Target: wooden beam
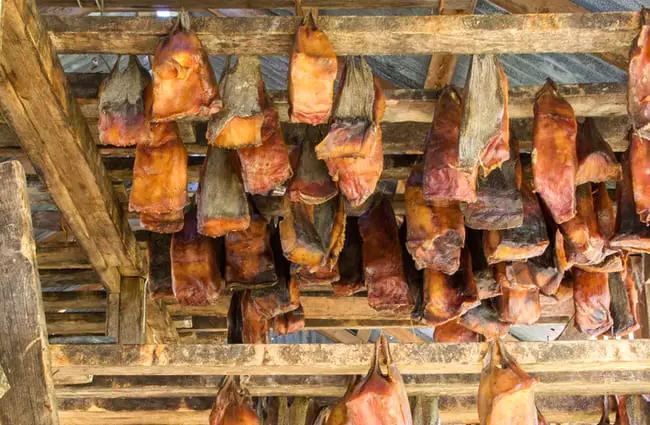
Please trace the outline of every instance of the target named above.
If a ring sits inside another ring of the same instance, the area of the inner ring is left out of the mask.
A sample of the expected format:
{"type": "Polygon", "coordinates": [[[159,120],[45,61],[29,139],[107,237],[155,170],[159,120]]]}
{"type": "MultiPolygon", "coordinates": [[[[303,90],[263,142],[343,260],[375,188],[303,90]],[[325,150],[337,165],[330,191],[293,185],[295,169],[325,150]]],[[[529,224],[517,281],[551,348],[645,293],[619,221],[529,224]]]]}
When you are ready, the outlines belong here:
{"type": "MultiPolygon", "coordinates": [[[[90,382],[62,382],[56,386],[56,398],[99,398],[103,399],[122,398],[204,397],[214,397],[218,391],[222,376],[154,376],[140,377],[118,376],[97,376],[90,382]]],[[[573,372],[567,371],[558,373],[546,373],[534,374],[542,381],[535,389],[536,394],[565,396],[570,395],[598,396],[605,393],[615,395],[650,393],[650,371],[624,371],[573,372]]],[[[349,376],[336,375],[332,376],[253,376],[245,383],[252,396],[267,397],[274,396],[341,397],[345,392],[349,376]]],[[[450,374],[446,375],[403,375],[407,393],[411,396],[470,396],[476,394],[479,381],[479,374],[469,374],[463,375],[450,374]]]]}
{"type": "MultiPolygon", "coordinates": [[[[440,5],[438,0],[356,0],[352,2],[345,0],[303,0],[302,5],[306,8],[333,9],[364,9],[371,8],[375,9],[406,8],[436,8],[440,5]]],[[[205,10],[207,6],[206,1],[196,0],[107,0],[102,7],[108,11],[114,9],[120,10],[129,9],[156,9],[160,8],[171,9],[205,10]]],[[[224,9],[295,9],[295,2],[291,0],[248,0],[244,2],[240,0],[220,0],[218,4],[213,4],[209,7],[224,9]]],[[[54,7],[68,7],[74,10],[80,8],[75,0],[38,0],[39,6],[54,7]]],[[[464,8],[471,0],[445,0],[446,4],[454,8],[464,8]]],[[[94,5],[85,4],[83,5],[95,11],[94,5]]]]}
{"type": "MultiPolygon", "coordinates": [[[[372,347],[368,345],[352,344],[316,344],[274,345],[194,345],[190,346],[174,345],[143,345],[79,346],[54,345],[49,348],[56,373],[95,375],[203,375],[234,374],[257,375],[316,375],[365,374],[372,355],[372,347]]],[[[610,340],[602,341],[522,342],[506,343],[508,352],[518,361],[525,370],[532,373],[547,372],[618,370],[636,371],[650,369],[650,340],[610,340]]],[[[482,359],[489,346],[485,343],[469,344],[393,344],[391,350],[395,361],[403,374],[456,374],[479,373],[482,368],[482,359]]]]}
{"type": "Polygon", "coordinates": [[[102,292],[85,292],[81,293],[69,292],[61,293],[43,293],[44,308],[46,313],[86,312],[98,312],[105,311],[107,301],[106,294],[102,292]]]}
{"type": "Polygon", "coordinates": [[[4,0],[2,21],[3,41],[0,57],[0,103],[3,114],[19,138],[22,148],[47,185],[50,193],[81,246],[88,255],[90,262],[109,291],[119,291],[119,273],[136,274],[144,271],[144,259],[136,248],[135,239],[119,206],[95,145],[76,101],[71,94],[62,68],[52,44],[44,30],[45,26],[32,0],[4,0]]]}
{"type": "MultiPolygon", "coordinates": [[[[87,270],[79,269],[62,271],[57,269],[39,269],[39,275],[43,292],[70,292],[93,291],[101,291],[103,288],[97,275],[93,270],[87,270]]],[[[37,261],[39,261],[38,254],[39,249],[37,245],[37,261]]]]}
{"type": "MultiPolygon", "coordinates": [[[[640,28],[640,14],[636,12],[607,12],[582,14],[482,15],[452,16],[319,16],[319,28],[325,32],[338,55],[428,54],[438,53],[464,54],[487,53],[575,53],[606,52],[627,49],[640,28]]],[[[59,53],[97,53],[152,54],[161,36],[168,35],[173,21],[149,17],[64,17],[46,16],[46,24],[53,44],[59,53]]],[[[294,36],[300,22],[300,17],[268,17],[243,18],[193,17],[192,30],[197,34],[208,54],[288,55],[292,48],[294,36]]]]}
{"type": "Polygon", "coordinates": [[[147,299],[146,324],[146,343],[163,344],[179,343],[180,341],[179,335],[167,310],[166,306],[162,303],[152,299],[148,295],[147,299]]]}
{"type": "Polygon", "coordinates": [[[47,331],[49,335],[69,336],[72,335],[104,335],[106,328],[106,317],[105,313],[50,313],[46,315],[47,331]]]}
{"type": "Polygon", "coordinates": [[[415,401],[415,405],[413,409],[413,425],[438,425],[440,422],[440,413],[439,400],[437,397],[425,396],[416,396],[415,401]]]}
{"type": "Polygon", "coordinates": [[[137,277],[123,277],[121,286],[119,307],[118,342],[121,344],[142,344],[146,342],[146,296],[145,280],[137,277]]]}
{"type": "Polygon", "coordinates": [[[117,341],[119,337],[120,327],[119,329],[120,317],[120,294],[110,293],[112,294],[108,294],[106,302],[106,309],[105,332],[106,336],[114,338],[117,341]]]}
{"type": "MultiPolygon", "coordinates": [[[[109,425],[204,425],[214,402],[214,397],[208,398],[168,399],[146,399],[122,401],[116,400],[60,400],[61,425],[85,425],[89,423],[99,423],[109,425]]],[[[544,413],[547,419],[555,423],[596,423],[600,418],[602,397],[550,397],[536,398],[537,405],[544,413]]],[[[442,424],[478,423],[477,402],[475,396],[467,397],[454,397],[444,396],[439,398],[440,418],[442,424]]]]}
{"type": "Polygon", "coordinates": [[[28,201],[26,180],[22,166],[16,161],[0,164],[0,231],[0,336],[0,366],[6,370],[6,380],[12,386],[0,399],[0,422],[4,425],[58,425],[58,420],[51,366],[48,354],[48,345],[40,283],[36,266],[35,244],[32,235],[31,215],[28,201]]]}
{"type": "MultiPolygon", "coordinates": [[[[589,13],[590,11],[570,0],[493,0],[492,3],[513,14],[528,14],[551,13],[589,13]]],[[[599,54],[597,56],[619,68],[627,71],[629,61],[627,52],[623,54],[615,52],[599,54]]]]}

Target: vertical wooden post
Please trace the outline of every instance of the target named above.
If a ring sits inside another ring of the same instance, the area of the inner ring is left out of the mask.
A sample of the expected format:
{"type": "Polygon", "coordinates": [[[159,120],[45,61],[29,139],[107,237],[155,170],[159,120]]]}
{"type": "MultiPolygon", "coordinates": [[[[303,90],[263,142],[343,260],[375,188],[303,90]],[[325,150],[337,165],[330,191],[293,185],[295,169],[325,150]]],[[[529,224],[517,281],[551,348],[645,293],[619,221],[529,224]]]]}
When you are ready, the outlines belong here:
{"type": "Polygon", "coordinates": [[[17,160],[0,164],[0,250],[0,364],[5,370],[7,379],[11,387],[0,400],[0,425],[59,425],[52,378],[44,310],[41,295],[41,288],[37,269],[30,210],[27,195],[27,186],[23,168],[17,160]]]}
{"type": "Polygon", "coordinates": [[[416,396],[415,405],[413,411],[413,425],[440,425],[440,420],[439,401],[438,397],[416,396]]]}
{"type": "Polygon", "coordinates": [[[1,366],[0,367],[0,398],[2,398],[6,392],[10,389],[10,386],[5,373],[1,366]]]}
{"type": "Polygon", "coordinates": [[[144,344],[146,341],[146,301],[145,280],[138,277],[122,277],[120,294],[119,311],[119,326],[118,344],[144,344]]]}
{"type": "Polygon", "coordinates": [[[120,299],[120,293],[107,293],[106,310],[106,336],[114,338],[117,340],[119,337],[120,299]]]}
{"type": "Polygon", "coordinates": [[[180,342],[180,338],[169,313],[165,305],[160,302],[153,299],[147,295],[146,328],[146,343],[151,344],[175,344],[180,342]]]}

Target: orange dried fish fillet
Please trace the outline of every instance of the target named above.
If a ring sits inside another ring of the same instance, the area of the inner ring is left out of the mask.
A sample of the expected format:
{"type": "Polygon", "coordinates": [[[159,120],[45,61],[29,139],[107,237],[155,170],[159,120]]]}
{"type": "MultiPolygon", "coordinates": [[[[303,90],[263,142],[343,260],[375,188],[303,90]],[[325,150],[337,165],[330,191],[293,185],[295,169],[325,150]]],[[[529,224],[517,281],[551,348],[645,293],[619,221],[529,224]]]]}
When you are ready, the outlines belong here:
{"type": "Polygon", "coordinates": [[[603,138],[596,127],[593,118],[586,118],[584,122],[578,126],[577,141],[577,151],[578,165],[576,177],[576,184],[579,185],[589,182],[597,183],[607,181],[616,181],[622,179],[622,171],[621,166],[618,162],[611,147],[603,138]]]}
{"type": "Polygon", "coordinates": [[[150,214],[144,213],[140,213],[139,217],[141,226],[146,230],[153,232],[169,234],[182,230],[184,221],[184,210],[182,209],[181,209],[167,213],[159,213],[161,214],[154,213],[150,214]]]}
{"type": "Polygon", "coordinates": [[[219,111],[222,105],[216,80],[207,55],[196,35],[185,28],[180,30],[161,40],[156,49],[152,66],[153,80],[153,98],[152,121],[169,121],[192,117],[207,117],[219,111]]]}
{"type": "Polygon", "coordinates": [[[459,323],[472,331],[482,335],[488,340],[502,337],[506,335],[511,325],[499,320],[499,314],[494,307],[491,300],[483,300],[479,306],[469,310],[458,319],[459,323]]]}
{"type": "Polygon", "coordinates": [[[209,417],[209,425],[261,425],[260,419],[250,405],[251,400],[248,391],[242,389],[236,377],[228,376],[224,380],[220,388],[209,417]]]}
{"type": "Polygon", "coordinates": [[[633,134],[631,143],[629,149],[630,166],[632,178],[632,184],[636,211],[640,218],[646,225],[650,225],[650,140],[641,137],[637,135],[633,134]]]}
{"type": "Polygon", "coordinates": [[[457,202],[451,202],[439,201],[428,204],[425,200],[422,185],[422,172],[414,169],[408,178],[405,194],[407,237],[406,248],[413,258],[418,269],[426,268],[449,274],[455,273],[460,265],[461,250],[465,243],[465,229],[463,215],[457,202]]]}
{"type": "Polygon", "coordinates": [[[101,84],[98,91],[99,103],[99,114],[98,127],[100,144],[118,146],[132,146],[149,142],[153,137],[150,127],[150,115],[148,105],[151,101],[151,78],[147,70],[143,68],[136,56],[129,56],[127,68],[123,73],[119,69],[120,55],[115,66],[109,75],[101,84]]]}
{"type": "Polygon", "coordinates": [[[303,330],[305,325],[304,312],[303,307],[300,305],[297,309],[277,316],[273,320],[273,330],[276,335],[286,335],[298,332],[303,330]]]}
{"type": "Polygon", "coordinates": [[[455,321],[452,320],[434,328],[433,339],[435,343],[464,343],[479,342],[480,335],[455,321]]]}
{"type": "Polygon", "coordinates": [[[629,56],[627,100],[628,113],[631,119],[633,129],[640,136],[646,138],[650,138],[650,10],[643,8],[641,14],[642,25],[637,36],[633,41],[629,56]]]}
{"type": "Polygon", "coordinates": [[[612,333],[616,336],[625,336],[640,329],[640,325],[638,317],[638,310],[639,296],[637,283],[634,268],[636,264],[628,255],[624,259],[624,269],[622,272],[609,274],[609,285],[611,297],[611,305],[610,309],[613,320],[612,333]]]}
{"type": "Polygon", "coordinates": [[[593,273],[575,269],[573,273],[574,280],[573,295],[575,307],[575,323],[578,330],[586,334],[594,336],[600,335],[610,329],[613,323],[610,311],[611,298],[608,277],[608,273],[593,273]]]}
{"type": "Polygon", "coordinates": [[[326,34],[317,28],[314,16],[309,12],[304,18],[295,36],[293,51],[289,63],[289,93],[290,115],[290,121],[315,125],[326,123],[330,115],[333,105],[334,84],[337,76],[338,66],[336,55],[330,44],[326,34]]]}
{"type": "Polygon", "coordinates": [[[500,263],[495,266],[495,277],[502,290],[502,295],[497,298],[497,303],[500,320],[509,323],[525,325],[531,325],[537,322],[541,315],[541,311],[540,298],[539,294],[540,290],[528,273],[521,274],[507,273],[505,263],[500,263]]]}
{"type": "Polygon", "coordinates": [[[534,118],[532,164],[535,190],[540,196],[548,208],[555,222],[559,224],[566,222],[576,215],[576,199],[575,195],[576,177],[578,168],[576,139],[577,133],[577,124],[574,112],[570,104],[559,94],[553,81],[548,79],[542,89],[537,93],[534,108],[534,118]]]}
{"type": "Polygon", "coordinates": [[[476,185],[478,167],[473,168],[470,172],[465,172],[458,167],[459,142],[459,131],[461,118],[462,100],[457,91],[452,86],[448,86],[443,89],[438,99],[432,124],[427,136],[424,160],[423,182],[424,198],[429,201],[448,201],[475,202],[477,198],[476,185]]]}

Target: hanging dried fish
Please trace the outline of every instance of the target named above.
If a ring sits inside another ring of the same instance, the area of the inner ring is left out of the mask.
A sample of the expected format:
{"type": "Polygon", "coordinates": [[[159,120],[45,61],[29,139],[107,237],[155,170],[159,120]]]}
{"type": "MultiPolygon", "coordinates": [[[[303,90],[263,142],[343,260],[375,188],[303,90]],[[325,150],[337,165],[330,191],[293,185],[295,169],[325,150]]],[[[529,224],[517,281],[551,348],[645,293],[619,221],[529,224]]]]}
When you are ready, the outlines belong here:
{"type": "Polygon", "coordinates": [[[118,146],[131,146],[149,143],[153,137],[150,127],[150,112],[148,107],[151,100],[151,78],[147,70],[143,68],[136,56],[132,55],[128,58],[127,69],[123,72],[119,71],[120,55],[110,74],[101,84],[98,91],[99,103],[99,119],[98,124],[100,144],[118,146]]]}
{"type": "Polygon", "coordinates": [[[571,219],[559,225],[559,231],[562,237],[558,237],[557,241],[556,250],[560,249],[558,256],[561,258],[566,258],[566,262],[570,265],[578,264],[585,265],[599,264],[609,255],[614,252],[606,247],[606,241],[599,229],[598,222],[598,218],[595,211],[593,197],[591,190],[591,185],[587,183],[576,188],[577,210],[577,214],[571,219]],[[560,239],[564,242],[560,245],[560,239]]]}
{"type": "Polygon", "coordinates": [[[502,230],[491,230],[484,233],[484,251],[489,265],[501,262],[523,260],[542,255],[550,244],[544,217],[537,198],[527,180],[522,183],[521,192],[523,204],[523,224],[517,228],[502,230]]]}
{"type": "Polygon", "coordinates": [[[183,229],[172,236],[170,252],[173,291],[180,304],[187,305],[202,305],[215,303],[223,286],[223,281],[219,271],[216,251],[213,240],[198,233],[196,211],[193,207],[185,216],[183,229]]]}
{"type": "Polygon", "coordinates": [[[222,105],[216,80],[207,55],[197,37],[189,28],[189,14],[181,12],[179,19],[171,34],[160,41],[156,49],[152,65],[153,81],[153,121],[171,121],[191,117],[207,117],[219,111],[222,105]]]}
{"type": "Polygon", "coordinates": [[[232,155],[224,149],[210,147],[202,167],[197,198],[199,230],[202,234],[213,237],[224,236],[227,232],[246,230],[250,224],[250,215],[248,203],[241,178],[231,163],[232,155]]]}
{"type": "Polygon", "coordinates": [[[155,146],[140,144],[136,147],[136,157],[133,172],[133,179],[129,203],[129,210],[139,212],[151,218],[152,222],[162,224],[152,226],[146,219],[143,224],[149,228],[153,227],[158,230],[166,230],[165,233],[179,231],[182,226],[180,222],[180,217],[187,200],[187,151],[178,133],[176,122],[154,125],[153,130],[155,146]],[[166,143],[160,144],[161,139],[166,143]],[[169,223],[166,227],[163,223],[169,223]]]}
{"type": "Polygon", "coordinates": [[[499,320],[499,314],[492,304],[492,300],[483,300],[479,306],[469,310],[458,320],[460,324],[474,332],[481,334],[488,340],[498,338],[505,336],[508,332],[510,325],[499,320]]]}
{"type": "Polygon", "coordinates": [[[303,265],[312,268],[318,267],[325,262],[327,253],[324,247],[312,218],[312,208],[308,205],[299,202],[295,203],[290,203],[290,213],[280,223],[279,228],[284,256],[292,263],[303,265]]]}
{"type": "Polygon", "coordinates": [[[493,271],[493,267],[489,265],[485,256],[484,251],[482,246],[483,232],[467,228],[466,231],[466,240],[465,247],[469,250],[472,262],[472,268],[475,279],[479,297],[480,300],[492,298],[501,295],[501,290],[494,277],[493,271]]]}
{"type": "Polygon", "coordinates": [[[260,146],[262,142],[262,126],[264,119],[262,108],[264,101],[264,86],[261,73],[259,59],[255,56],[238,56],[236,65],[229,69],[227,64],[221,84],[224,108],[210,117],[206,137],[209,145],[220,148],[235,149],[254,146],[260,146]]]}
{"type": "Polygon", "coordinates": [[[257,308],[251,290],[246,290],[241,293],[241,297],[240,301],[241,305],[240,309],[242,316],[242,343],[247,344],[269,344],[269,321],[257,312],[257,308]]]}
{"type": "Polygon", "coordinates": [[[639,33],[632,43],[632,47],[629,54],[630,59],[629,63],[627,101],[628,113],[631,119],[634,131],[640,136],[646,138],[650,138],[650,85],[649,81],[650,77],[650,10],[643,8],[641,14],[642,25],[639,33]]]}
{"type": "Polygon", "coordinates": [[[226,261],[225,275],[227,284],[232,288],[239,289],[248,289],[259,287],[275,285],[278,281],[278,277],[276,273],[273,254],[271,247],[268,223],[261,216],[253,216],[249,228],[245,230],[229,232],[225,237],[226,261]]]}
{"type": "Polygon", "coordinates": [[[530,377],[506,351],[502,342],[498,340],[492,343],[488,362],[481,373],[478,395],[478,412],[481,425],[537,425],[537,410],[535,404],[534,388],[540,381],[536,378],[530,377]]]}
{"type": "Polygon", "coordinates": [[[325,260],[321,267],[328,267],[330,271],[337,265],[339,257],[344,245],[346,220],[345,207],[343,197],[339,196],[322,204],[313,206],[312,218],[317,232],[325,250],[325,260]]]}
{"type": "Polygon", "coordinates": [[[384,424],[401,425],[412,425],[412,418],[407,393],[401,376],[392,358],[386,338],[382,333],[376,342],[373,363],[369,372],[356,386],[346,404],[349,421],[350,425],[384,424]],[[382,370],[382,366],[388,371],[385,375],[382,370]]]}
{"type": "Polygon", "coordinates": [[[622,179],[622,169],[615,156],[610,145],[605,141],[599,132],[592,118],[588,118],[578,127],[577,140],[577,153],[578,165],[576,179],[576,184],[579,185],[589,182],[597,183],[607,181],[616,181],[622,179]]]}
{"type": "Polygon", "coordinates": [[[348,425],[349,421],[347,405],[346,405],[359,381],[359,377],[353,376],[350,380],[347,387],[346,391],[344,395],[334,406],[331,410],[329,416],[325,425],[348,425]]]}
{"type": "Polygon", "coordinates": [[[435,343],[466,343],[479,342],[480,335],[455,321],[450,321],[446,323],[435,327],[433,335],[433,339],[435,343]]]}
{"type": "Polygon", "coordinates": [[[576,199],[575,189],[578,166],[576,137],[577,133],[577,124],[574,112],[570,104],[558,93],[557,88],[552,80],[548,79],[543,88],[537,93],[534,108],[534,118],[532,164],[535,190],[540,196],[550,211],[555,222],[559,224],[568,221],[576,215],[576,199]]]}
{"type": "MultiPolygon", "coordinates": [[[[364,120],[370,123],[366,131],[366,137],[356,156],[331,156],[325,160],[332,179],[339,184],[339,189],[353,207],[361,206],[374,192],[382,173],[384,165],[381,122],[385,109],[385,97],[377,79],[372,79],[373,96],[373,103],[369,103],[366,108],[370,107],[372,111],[358,112],[366,115],[364,120]]],[[[351,109],[356,109],[354,95],[348,93],[345,100],[351,109]]],[[[340,108],[343,113],[345,108],[340,108]]]]}
{"type": "Polygon", "coordinates": [[[150,214],[144,213],[140,213],[139,217],[140,223],[144,230],[148,230],[152,232],[171,234],[181,230],[183,226],[184,211],[182,208],[181,210],[173,211],[169,213],[163,213],[159,214],[155,213],[150,214]]]}
{"type": "Polygon", "coordinates": [[[650,228],[642,223],[639,216],[636,212],[633,189],[633,183],[630,158],[630,149],[623,156],[622,162],[623,170],[623,179],[617,183],[616,191],[617,203],[616,236],[610,240],[610,247],[617,248],[632,252],[650,253],[650,228]]]}
{"type": "Polygon", "coordinates": [[[311,10],[303,19],[295,37],[293,50],[289,65],[289,93],[290,115],[290,121],[315,125],[326,123],[332,110],[334,85],[337,76],[338,66],[336,55],[330,44],[326,34],[318,29],[311,10]]]}
{"type": "Polygon", "coordinates": [[[629,149],[629,156],[633,190],[636,213],[640,216],[640,220],[647,225],[650,225],[650,140],[638,136],[633,134],[631,143],[629,149]]]}
{"type": "Polygon", "coordinates": [[[148,272],[149,270],[147,285],[147,289],[150,297],[155,300],[161,299],[173,296],[172,285],[170,251],[171,235],[167,234],[161,234],[150,232],[147,241],[148,272]]]}
{"type": "Polygon", "coordinates": [[[640,329],[640,324],[638,318],[638,308],[639,298],[637,284],[634,273],[633,263],[629,257],[624,259],[624,269],[622,272],[609,274],[609,288],[611,296],[611,300],[610,309],[613,321],[612,331],[615,336],[625,336],[640,329]]]}
{"type": "Polygon", "coordinates": [[[270,191],[288,180],[293,174],[289,159],[289,154],[280,125],[278,111],[271,99],[267,96],[263,113],[264,119],[261,131],[261,146],[255,147],[242,148],[237,150],[241,165],[243,179],[246,192],[253,194],[262,194],[270,191]]]}
{"type": "Polygon", "coordinates": [[[579,331],[592,336],[597,336],[602,334],[611,328],[612,324],[612,318],[610,314],[610,305],[611,299],[607,273],[592,273],[576,269],[573,273],[574,280],[573,295],[575,307],[575,321],[576,327],[579,331]]]}
{"type": "Polygon", "coordinates": [[[459,132],[461,117],[462,99],[456,90],[452,86],[448,86],[443,89],[438,99],[432,124],[426,140],[424,159],[423,186],[424,196],[427,201],[457,201],[470,203],[477,201],[476,186],[478,167],[474,167],[470,172],[466,172],[459,168],[459,132]]]}
{"type": "Polygon", "coordinates": [[[515,282],[528,282],[538,287],[541,293],[548,296],[554,295],[559,287],[564,274],[560,272],[554,262],[552,251],[549,249],[543,256],[532,258],[524,262],[514,262],[506,264],[506,275],[508,280],[515,282]]]}
{"type": "Polygon", "coordinates": [[[467,174],[475,174],[477,167],[481,166],[484,176],[488,176],[493,170],[500,167],[510,157],[508,101],[508,85],[506,76],[496,56],[480,54],[472,56],[465,86],[465,90],[459,134],[458,168],[467,174]]]}
{"type": "Polygon", "coordinates": [[[413,258],[418,269],[427,268],[449,274],[456,273],[460,264],[461,250],[465,243],[465,230],[463,216],[457,202],[437,201],[427,204],[424,198],[422,186],[422,173],[414,168],[408,179],[405,194],[407,237],[406,247],[413,258]]]}
{"type": "Polygon", "coordinates": [[[303,330],[305,325],[304,312],[302,305],[300,305],[297,309],[277,316],[273,320],[273,330],[276,335],[286,335],[298,332],[303,330]]]}
{"type": "Polygon", "coordinates": [[[629,395],[625,396],[616,396],[617,405],[615,425],[645,425],[650,423],[650,404],[647,400],[647,396],[643,395],[629,395]]]}
{"type": "Polygon", "coordinates": [[[500,320],[508,323],[524,325],[531,325],[537,322],[541,315],[541,307],[539,294],[540,290],[532,280],[530,275],[508,275],[505,263],[500,263],[495,266],[495,277],[502,290],[502,295],[496,299],[500,320]]]}
{"type": "Polygon", "coordinates": [[[209,425],[262,425],[260,419],[250,405],[251,402],[249,393],[241,388],[238,381],[238,377],[229,376],[224,379],[210,414],[209,421],[209,425]]]}
{"type": "Polygon", "coordinates": [[[300,146],[300,155],[299,164],[291,181],[288,187],[288,193],[289,197],[292,202],[301,202],[309,204],[321,204],[333,198],[338,192],[337,186],[329,176],[327,166],[324,161],[317,159],[314,149],[315,142],[322,140],[322,128],[316,127],[304,127],[302,139],[300,146]]]}
{"type": "Polygon", "coordinates": [[[339,257],[338,267],[340,276],[339,280],[332,283],[333,291],[335,296],[349,296],[362,291],[366,290],[363,274],[363,269],[362,244],[356,217],[348,217],[345,229],[345,238],[344,245],[339,257]]]}
{"type": "Polygon", "coordinates": [[[429,269],[424,270],[424,300],[423,317],[427,323],[435,327],[457,318],[469,310],[480,305],[476,283],[472,270],[472,264],[469,250],[465,249],[463,253],[462,269],[451,276],[429,269]]]}
{"type": "Polygon", "coordinates": [[[363,243],[363,256],[364,276],[368,291],[368,297],[369,305],[376,310],[387,310],[397,313],[410,313],[414,306],[414,301],[410,293],[403,266],[402,255],[397,224],[391,204],[383,195],[377,194],[371,207],[358,220],[359,228],[363,243]]]}
{"type": "Polygon", "coordinates": [[[522,197],[520,192],[521,178],[519,151],[518,141],[512,137],[510,144],[511,157],[501,164],[501,168],[495,170],[486,176],[482,168],[479,172],[477,183],[477,201],[470,204],[461,204],[465,219],[466,226],[474,229],[489,230],[500,230],[516,228],[523,224],[524,216],[522,197]]]}

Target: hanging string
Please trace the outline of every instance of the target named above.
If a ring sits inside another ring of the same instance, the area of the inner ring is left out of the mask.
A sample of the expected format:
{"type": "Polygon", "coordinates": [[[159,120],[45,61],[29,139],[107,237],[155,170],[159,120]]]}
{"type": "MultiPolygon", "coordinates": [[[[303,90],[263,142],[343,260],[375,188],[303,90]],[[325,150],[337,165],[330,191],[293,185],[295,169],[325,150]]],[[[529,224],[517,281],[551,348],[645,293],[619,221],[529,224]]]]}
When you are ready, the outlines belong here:
{"type": "Polygon", "coordinates": [[[304,11],[302,7],[302,0],[295,0],[295,12],[296,16],[304,17],[305,15],[304,11]]]}

